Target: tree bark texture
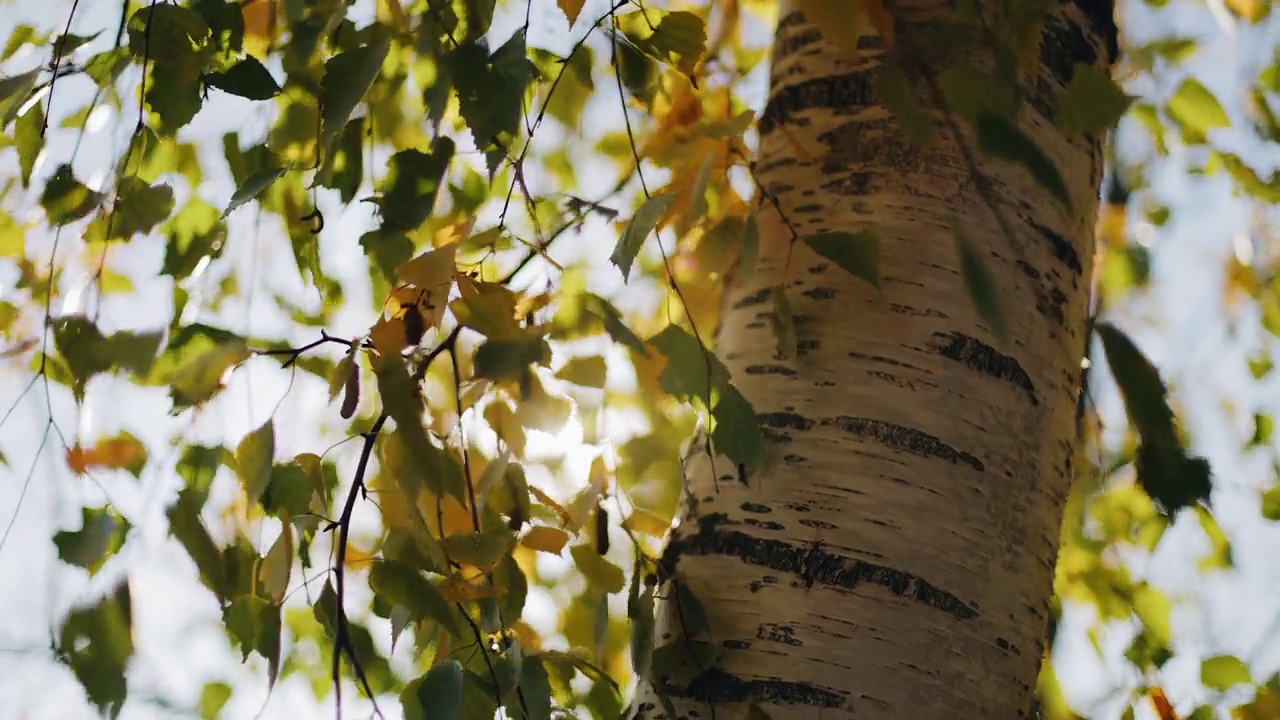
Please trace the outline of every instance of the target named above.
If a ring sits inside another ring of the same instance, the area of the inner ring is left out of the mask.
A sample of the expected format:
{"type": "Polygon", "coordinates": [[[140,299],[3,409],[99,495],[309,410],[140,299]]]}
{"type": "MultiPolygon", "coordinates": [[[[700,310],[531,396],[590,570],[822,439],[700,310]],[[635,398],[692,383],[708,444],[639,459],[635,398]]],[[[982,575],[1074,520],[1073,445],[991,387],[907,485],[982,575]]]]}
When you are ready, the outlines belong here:
{"type": "MultiPolygon", "coordinates": [[[[755,408],[765,432],[768,460],[744,478],[728,459],[693,449],[685,468],[689,494],[660,562],[657,645],[681,638],[684,620],[673,585],[682,582],[706,607],[709,628],[696,635],[720,648],[714,664],[685,686],[668,686],[679,718],[743,718],[754,703],[774,718],[963,718],[977,720],[1029,717],[1042,654],[1063,505],[1072,479],[1074,424],[1094,252],[1094,226],[1103,161],[1101,137],[1064,134],[1053,125],[1053,101],[1079,62],[1108,70],[1116,44],[1111,2],[1080,0],[1058,4],[1043,33],[1038,68],[1021,74],[1020,126],[1057,165],[1074,203],[1069,211],[1018,166],[982,156],[965,121],[941,112],[927,88],[946,67],[927,68],[916,87],[934,128],[928,144],[914,145],[876,95],[876,78],[886,54],[873,42],[856,56],[829,41],[785,0],[776,32],[769,100],[760,121],[761,145],[757,176],[766,193],[759,212],[760,250],[755,272],[729,291],[716,349],[755,408]],[[876,230],[881,241],[879,291],[810,251],[793,233],[876,230]],[[980,317],[966,288],[953,228],[970,236],[995,280],[1009,334],[1000,342],[980,317]],[[770,320],[770,288],[784,285],[796,319],[798,357],[778,360],[770,320]]],[[[907,53],[929,25],[954,13],[946,0],[901,0],[891,5],[898,31],[892,53],[907,53]]],[[[634,719],[670,718],[652,684],[643,680],[628,714],[634,719]]]]}

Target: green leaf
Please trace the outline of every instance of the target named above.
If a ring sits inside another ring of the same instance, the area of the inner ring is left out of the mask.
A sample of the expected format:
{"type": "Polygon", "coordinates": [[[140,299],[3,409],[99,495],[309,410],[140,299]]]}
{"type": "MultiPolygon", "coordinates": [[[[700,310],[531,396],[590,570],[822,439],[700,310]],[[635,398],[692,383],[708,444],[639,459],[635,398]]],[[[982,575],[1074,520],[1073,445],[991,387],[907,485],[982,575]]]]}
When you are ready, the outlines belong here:
{"type": "Polygon", "coordinates": [[[271,480],[273,466],[272,461],[274,450],[274,422],[269,419],[263,424],[250,432],[240,441],[235,451],[236,473],[246,494],[247,502],[252,505],[258,502],[271,480]]]}
{"type": "Polygon", "coordinates": [[[371,589],[378,595],[408,610],[414,620],[432,619],[456,636],[461,632],[454,607],[445,600],[434,584],[421,574],[419,570],[404,562],[385,560],[375,560],[370,571],[369,582],[371,589]]]}
{"type": "Polygon", "coordinates": [[[880,254],[878,233],[870,228],[857,233],[839,232],[825,232],[803,237],[803,242],[819,255],[831,261],[849,273],[864,280],[879,289],[879,268],[880,254]]]}
{"type": "Polygon", "coordinates": [[[628,280],[634,261],[648,236],[653,232],[659,220],[669,209],[676,199],[675,194],[652,196],[638,209],[623,231],[609,260],[623,273],[624,281],[628,280]]]}
{"type": "Polygon", "coordinates": [[[1108,323],[1100,323],[1096,330],[1102,342],[1108,363],[1120,389],[1128,416],[1141,438],[1136,459],[1138,481],[1163,512],[1170,515],[1182,508],[1208,501],[1212,482],[1208,463],[1202,458],[1189,456],[1182,447],[1176,429],[1173,413],[1166,401],[1167,390],[1156,369],[1127,335],[1108,323]]]}
{"type": "Polygon", "coordinates": [[[607,593],[618,593],[625,587],[626,581],[625,575],[621,569],[598,553],[591,544],[579,544],[571,547],[570,551],[575,564],[588,582],[607,593]]]}
{"type": "Polygon", "coordinates": [[[1280,520],[1280,486],[1269,489],[1263,493],[1261,502],[1262,514],[1265,519],[1273,521],[1280,520]]]}
{"type": "Polygon", "coordinates": [[[705,50],[706,28],[702,18],[692,12],[682,11],[670,12],[653,8],[644,9],[618,16],[617,23],[627,40],[644,54],[673,67],[687,75],[691,75],[705,50]]]}
{"type": "Polygon", "coordinates": [[[734,462],[744,464],[750,468],[759,468],[764,457],[763,435],[759,427],[755,410],[746,398],[733,385],[726,385],[720,392],[720,397],[712,413],[714,424],[712,435],[712,441],[717,451],[722,453],[734,462]]]}
{"type": "Polygon", "coordinates": [[[110,508],[97,509],[83,508],[82,513],[82,525],[79,531],[60,531],[53,536],[53,541],[58,550],[58,558],[64,562],[87,569],[91,577],[100,569],[107,559],[118,551],[131,527],[130,523],[110,508]]]}
{"type": "Polygon", "coordinates": [[[102,211],[85,231],[85,241],[96,242],[126,241],[138,234],[146,234],[171,215],[174,205],[173,189],[165,184],[150,185],[137,177],[128,176],[121,179],[111,209],[102,211]]]}
{"type": "Polygon", "coordinates": [[[247,659],[250,652],[256,651],[267,660],[269,684],[273,686],[277,677],[280,663],[281,607],[255,595],[240,595],[233,599],[223,612],[223,621],[229,635],[241,650],[243,659],[247,659]]]}
{"type": "Polygon", "coordinates": [[[204,500],[204,493],[194,488],[188,487],[180,492],[177,502],[168,510],[170,532],[184,548],[195,563],[202,583],[211,590],[221,602],[227,601],[226,581],[221,554],[199,517],[204,500]]]}
{"type": "Polygon", "coordinates": [[[500,526],[501,532],[493,530],[482,533],[467,533],[451,535],[442,539],[442,545],[450,560],[487,570],[493,567],[514,546],[516,538],[505,526],[500,526]]]}
{"type": "Polygon", "coordinates": [[[512,720],[552,720],[552,703],[553,693],[547,671],[541,658],[537,656],[523,658],[519,684],[520,694],[508,700],[507,713],[512,720]]]}
{"type": "Polygon", "coordinates": [[[449,660],[433,668],[424,675],[410,682],[401,693],[400,698],[406,720],[456,720],[462,716],[464,683],[464,676],[462,667],[457,661],[449,660]]]}
{"type": "Polygon", "coordinates": [[[978,113],[975,123],[976,137],[979,148],[987,155],[1019,164],[1031,175],[1034,180],[1070,209],[1072,205],[1068,189],[1056,165],[1030,137],[1023,133],[1016,123],[1002,115],[986,111],[978,113]]]}
{"type": "Polygon", "coordinates": [[[1194,78],[1186,78],[1170,98],[1166,108],[1169,116],[1185,129],[1200,137],[1206,135],[1209,130],[1230,126],[1230,119],[1213,94],[1202,84],[1194,78]]]}
{"type": "Polygon", "coordinates": [[[265,512],[276,517],[299,517],[311,511],[311,502],[318,489],[315,479],[297,462],[272,465],[269,481],[261,494],[260,501],[265,512]]]}
{"type": "Polygon", "coordinates": [[[64,622],[59,633],[58,648],[59,658],[68,665],[85,690],[90,702],[102,713],[113,719],[118,716],[127,698],[126,667],[133,651],[131,598],[127,580],[94,606],[73,611],[64,622]]]}
{"type": "Polygon", "coordinates": [[[25,114],[18,117],[14,132],[14,141],[18,155],[22,184],[24,188],[28,188],[30,183],[30,177],[37,159],[41,151],[46,145],[41,135],[45,120],[45,116],[41,104],[36,102],[25,114]]]}
{"type": "Polygon", "coordinates": [[[1007,336],[1007,326],[995,279],[988,267],[980,251],[966,233],[955,227],[954,236],[959,255],[961,275],[969,295],[979,315],[998,339],[1004,340],[1007,336]]]}
{"type": "Polygon", "coordinates": [[[523,115],[523,103],[528,86],[536,73],[536,68],[528,58],[524,30],[519,30],[490,56],[480,38],[459,46],[448,54],[444,61],[457,92],[460,114],[471,131],[476,147],[486,154],[490,180],[494,175],[498,165],[510,149],[510,142],[519,132],[523,115]]]}
{"type": "Polygon", "coordinates": [[[773,307],[770,316],[770,323],[773,331],[777,352],[777,358],[786,360],[796,356],[797,348],[797,339],[794,318],[784,286],[779,285],[772,288],[770,295],[773,307]]]}
{"type": "Polygon", "coordinates": [[[0,130],[5,129],[17,116],[18,111],[27,101],[40,75],[42,69],[38,68],[16,76],[0,78],[0,130]]]}
{"type": "Polygon", "coordinates": [[[582,387],[599,388],[605,388],[607,376],[607,367],[605,358],[598,356],[572,357],[556,374],[557,378],[582,387]]]}
{"type": "Polygon", "coordinates": [[[209,682],[203,686],[199,701],[199,709],[202,720],[217,720],[220,716],[222,710],[232,695],[232,688],[224,682],[209,682]]]}
{"type": "Polygon", "coordinates": [[[65,224],[83,218],[99,206],[103,198],[101,194],[90,189],[77,180],[70,164],[63,164],[58,167],[46,183],[41,198],[41,204],[47,214],[49,223],[53,225],[65,224]]]}
{"type": "Polygon", "coordinates": [[[201,720],[218,720],[221,716],[222,711],[232,694],[231,686],[223,682],[207,682],[202,688],[199,701],[199,709],[201,720]]]}
{"type": "Polygon", "coordinates": [[[229,201],[227,208],[220,214],[223,219],[240,206],[256,198],[282,177],[290,170],[291,166],[278,167],[268,166],[251,173],[235,191],[229,201]]]}
{"type": "Polygon", "coordinates": [[[646,586],[638,595],[634,613],[629,615],[631,627],[630,646],[633,670],[638,678],[649,678],[654,647],[655,631],[654,599],[652,588],[646,586]]]}
{"type": "Polygon", "coordinates": [[[474,357],[475,373],[476,377],[498,380],[509,378],[521,378],[527,373],[530,365],[549,365],[551,358],[551,348],[544,338],[531,335],[523,338],[504,340],[488,339],[476,351],[474,357]]]}
{"type": "Polygon", "coordinates": [[[205,80],[208,84],[225,92],[252,100],[267,100],[279,94],[281,88],[260,61],[252,56],[248,56],[224,71],[206,75],[205,80]]]}
{"type": "Polygon", "coordinates": [[[1228,655],[1218,655],[1203,660],[1201,664],[1201,682],[1211,689],[1224,692],[1240,684],[1251,684],[1252,680],[1249,668],[1241,659],[1228,655]]]}
{"type": "Polygon", "coordinates": [[[360,46],[334,56],[325,63],[325,72],[320,92],[321,119],[320,144],[322,148],[329,148],[348,122],[353,112],[372,87],[380,72],[391,45],[391,36],[384,36],[369,44],[360,46]]]}
{"type": "Polygon", "coordinates": [[[1059,93],[1056,99],[1054,121],[1059,128],[1068,133],[1093,134],[1101,133],[1113,127],[1130,106],[1135,98],[1126,94],[1108,74],[1089,64],[1075,63],[1071,83],[1059,93]]]}
{"type": "Polygon", "coordinates": [[[658,379],[664,391],[681,400],[696,399],[707,405],[713,390],[719,390],[728,384],[730,374],[723,364],[692,335],[676,325],[669,325],[648,341],[669,360],[658,379]]]}
{"type": "Polygon", "coordinates": [[[411,149],[396,153],[388,160],[388,171],[385,182],[385,189],[377,200],[382,216],[381,230],[385,232],[400,232],[414,230],[432,214],[436,197],[454,154],[455,146],[452,140],[442,135],[433,140],[430,154],[411,149]]]}

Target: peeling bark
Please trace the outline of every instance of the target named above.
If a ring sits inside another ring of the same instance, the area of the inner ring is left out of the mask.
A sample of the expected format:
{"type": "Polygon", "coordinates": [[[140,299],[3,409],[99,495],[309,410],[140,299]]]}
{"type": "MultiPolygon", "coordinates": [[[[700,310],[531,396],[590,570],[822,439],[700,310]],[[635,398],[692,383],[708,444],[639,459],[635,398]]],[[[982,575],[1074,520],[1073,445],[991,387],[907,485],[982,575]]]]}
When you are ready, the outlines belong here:
{"type": "MultiPolygon", "coordinates": [[[[876,228],[881,238],[881,291],[877,291],[794,242],[771,202],[760,207],[760,255],[754,274],[729,292],[718,340],[719,354],[759,414],[769,452],[765,467],[741,477],[723,456],[713,461],[695,447],[686,466],[691,496],[661,558],[659,578],[665,590],[683,582],[706,606],[710,628],[696,637],[721,646],[718,662],[686,687],[668,687],[679,718],[742,718],[754,702],[776,718],[1027,718],[1043,650],[1061,513],[1071,480],[1073,425],[1094,250],[1093,228],[1103,164],[1100,137],[1066,137],[1051,124],[1052,99],[1079,62],[1106,68],[1116,51],[1110,1],[1063,2],[1045,29],[1038,72],[1022,76],[1022,127],[1058,165],[1075,205],[1070,214],[1018,167],[978,158],[979,187],[945,118],[934,112],[934,137],[924,149],[913,144],[876,97],[875,78],[884,56],[872,38],[857,59],[832,45],[784,0],[780,9],[769,100],[762,117],[759,180],[801,234],[876,228]],[[999,286],[1010,335],[1002,344],[984,324],[965,290],[951,227],[953,217],[976,242],[999,286]],[[796,318],[799,356],[788,362],[776,358],[767,316],[770,287],[787,286],[796,318]],[[1014,247],[985,202],[992,196],[1017,238],[1014,247]],[[806,160],[802,147],[826,152],[806,160]]],[[[950,11],[944,0],[902,0],[893,4],[900,41],[950,11]]],[[[642,681],[628,716],[648,720],[669,718],[652,686],[642,681]]],[[[678,613],[669,599],[658,608],[658,640],[680,636],[678,613]]]]}

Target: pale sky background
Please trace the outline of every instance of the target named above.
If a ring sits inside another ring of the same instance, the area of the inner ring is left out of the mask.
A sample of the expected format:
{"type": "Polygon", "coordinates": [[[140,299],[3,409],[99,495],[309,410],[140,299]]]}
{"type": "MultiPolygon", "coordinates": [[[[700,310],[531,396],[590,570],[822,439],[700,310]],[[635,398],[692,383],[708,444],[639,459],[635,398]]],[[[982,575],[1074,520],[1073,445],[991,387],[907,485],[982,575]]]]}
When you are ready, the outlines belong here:
{"type": "MultiPolygon", "coordinates": [[[[104,377],[92,381],[86,405],[78,413],[65,389],[38,382],[0,429],[0,446],[11,466],[0,472],[0,534],[18,510],[0,561],[0,718],[87,719],[94,716],[73,676],[47,650],[65,611],[91,600],[127,573],[133,591],[136,653],[129,667],[130,696],[121,718],[172,718],[194,709],[205,681],[227,681],[236,689],[224,718],[330,716],[332,699],[317,703],[304,679],[283,680],[267,701],[265,662],[253,655],[245,665],[224,636],[216,601],[198,582],[183,549],[166,538],[165,509],[180,485],[166,441],[175,435],[230,444],[275,412],[278,458],[323,450],[340,429],[332,420],[319,437],[310,423],[288,418],[337,417],[319,380],[299,374],[292,388],[275,359],[254,359],[237,371],[223,396],[197,417],[168,418],[166,394],[104,377]],[[59,562],[50,538],[55,530],[78,527],[80,507],[106,498],[135,525],[122,554],[94,578],[59,562]],[[41,446],[51,409],[68,445],[128,429],[154,451],[140,481],[120,472],[77,478],[65,466],[62,440],[53,432],[41,446]]],[[[1259,682],[1280,668],[1280,528],[1259,516],[1258,493],[1275,482],[1275,447],[1241,453],[1257,410],[1279,411],[1280,379],[1255,384],[1244,361],[1263,345],[1279,356],[1280,344],[1258,327],[1253,308],[1233,310],[1240,332],[1230,339],[1225,330],[1221,269],[1231,254],[1273,255],[1269,207],[1255,224],[1256,204],[1233,198],[1225,177],[1190,177],[1185,169],[1203,161],[1203,151],[1185,151],[1170,137],[1172,153],[1149,175],[1153,196],[1174,210],[1168,226],[1154,229],[1132,212],[1130,234],[1154,249],[1153,285],[1112,314],[1172,380],[1196,449],[1214,463],[1214,510],[1234,544],[1237,571],[1206,576],[1195,569],[1208,544],[1194,518],[1180,520],[1152,558],[1135,558],[1131,569],[1179,601],[1174,618],[1176,657],[1158,679],[1181,712],[1214,697],[1198,683],[1200,658],[1233,653],[1249,661],[1259,682]]],[[[1185,66],[1217,93],[1238,128],[1213,135],[1219,147],[1236,150],[1267,176],[1280,159],[1280,152],[1249,138],[1242,92],[1270,58],[1280,35],[1275,17],[1258,27],[1234,26],[1220,7],[1178,0],[1156,13],[1139,0],[1122,0],[1120,16],[1131,43],[1172,34],[1197,38],[1202,48],[1185,66]]],[[[261,283],[247,301],[227,302],[219,314],[200,313],[200,319],[244,334],[273,335],[289,328],[266,289],[314,302],[300,284],[278,220],[245,206],[231,217],[229,254],[242,277],[261,283]]],[[[1107,661],[1099,662],[1084,633],[1091,609],[1068,608],[1060,639],[1060,680],[1080,712],[1096,718],[1116,718],[1132,679],[1120,656],[1132,635],[1120,626],[1101,635],[1107,661]]],[[[206,181],[196,192],[216,207],[224,206],[232,190],[217,138],[229,128],[238,128],[245,143],[258,140],[270,126],[269,106],[219,94],[180,136],[205,142],[206,181]]],[[[156,281],[164,246],[154,237],[114,256],[111,267],[132,276],[140,293],[102,303],[102,324],[111,329],[155,329],[166,324],[171,285],[156,281]]],[[[321,196],[328,225],[321,240],[324,270],[345,282],[348,298],[368,297],[365,260],[355,239],[371,225],[370,205],[357,203],[344,210],[321,196]]],[[[96,187],[125,147],[134,122],[127,104],[124,118],[100,110],[76,159],[77,174],[96,187]]],[[[615,239],[609,226],[593,220],[577,240],[566,240],[551,253],[563,263],[590,256],[606,295],[622,287],[616,271],[602,264],[615,239]]],[[[62,31],[71,0],[39,2],[0,2],[0,38],[19,22],[62,31]]],[[[72,32],[104,34],[75,57],[79,60],[111,44],[119,14],[117,2],[81,1],[72,32]]],[[[559,12],[535,12],[529,42],[564,55],[586,26],[569,30],[559,12]]],[[[81,108],[91,94],[84,79],[58,81],[53,113],[60,117],[81,108]]],[[[1121,128],[1119,152],[1127,161],[1151,157],[1151,145],[1144,131],[1127,121],[1121,128]]],[[[553,599],[531,591],[524,618],[545,634],[554,631],[553,599]]],[[[26,385],[30,374],[9,364],[0,369],[0,409],[10,407],[26,385]]],[[[363,302],[355,302],[329,329],[340,336],[362,333],[373,319],[363,302]]],[[[57,308],[61,312],[92,309],[82,276],[65,280],[57,308]]],[[[71,155],[74,130],[55,135],[35,174],[43,176],[71,155]]],[[[1181,69],[1128,89],[1158,104],[1181,82],[1181,69]]],[[[591,129],[618,123],[616,98],[605,89],[593,102],[591,129]]],[[[1123,413],[1112,390],[1099,383],[1096,396],[1106,425],[1123,428],[1123,413]]],[[[224,471],[215,485],[207,518],[230,499],[236,482],[224,471]]],[[[586,188],[611,186],[615,169],[581,164],[586,188]]],[[[49,59],[29,52],[0,67],[0,75],[14,75],[49,59]]],[[[582,482],[589,454],[574,452],[560,485],[582,482]]],[[[344,717],[368,717],[370,707],[348,686],[344,694],[344,717]]],[[[19,215],[39,206],[37,194],[18,190],[4,204],[19,215]]],[[[359,447],[350,442],[332,452],[347,483],[359,447]]],[[[28,251],[46,263],[52,238],[28,233],[28,251]]],[[[188,288],[211,287],[229,270],[215,263],[188,288]]],[[[581,432],[572,426],[560,441],[542,437],[545,450],[578,442],[581,432]]],[[[752,78],[752,108],[763,106],[764,68],[752,78]]],[[[372,617],[369,626],[384,652],[389,644],[387,624],[372,617]]],[[[16,156],[0,150],[0,178],[16,174],[16,156]]],[[[64,231],[59,261],[78,252],[73,231],[64,231]]],[[[358,509],[356,533],[375,524],[375,509],[358,509]]],[[[10,296],[15,273],[0,268],[0,299],[10,296]]],[[[539,131],[539,143],[553,143],[563,136],[549,121],[539,131]]],[[[279,529],[268,524],[257,544],[264,553],[279,529]]],[[[347,608],[355,610],[366,597],[353,581],[347,608]]],[[[599,17],[605,0],[588,0],[583,18],[599,17]]],[[[393,656],[393,668],[408,670],[404,641],[393,656]]],[[[515,28],[507,14],[496,22],[499,40],[515,28]]],[[[179,208],[191,191],[180,177],[175,183],[179,208]]],[[[569,564],[541,556],[548,572],[569,564]]],[[[393,701],[381,705],[388,718],[399,717],[393,701]]],[[[544,282],[541,269],[528,272],[529,282],[544,282]]],[[[302,343],[316,336],[308,331],[290,335],[302,343]]],[[[371,163],[380,174],[385,151],[371,163]]],[[[570,580],[557,593],[577,589],[570,580]]],[[[290,603],[306,602],[302,591],[290,603]]]]}

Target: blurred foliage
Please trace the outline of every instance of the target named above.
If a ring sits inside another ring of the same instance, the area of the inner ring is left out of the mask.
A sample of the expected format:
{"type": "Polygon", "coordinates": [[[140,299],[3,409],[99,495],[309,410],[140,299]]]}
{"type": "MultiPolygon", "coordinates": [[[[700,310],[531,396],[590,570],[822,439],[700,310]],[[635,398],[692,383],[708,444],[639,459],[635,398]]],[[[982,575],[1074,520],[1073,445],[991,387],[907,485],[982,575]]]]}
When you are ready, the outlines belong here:
{"type": "MultiPolygon", "coordinates": [[[[7,281],[0,311],[4,356],[80,405],[119,387],[167,393],[172,416],[200,418],[224,401],[223,391],[250,362],[286,368],[292,393],[328,393],[328,417],[259,417],[223,439],[144,441],[142,412],[112,410],[126,429],[63,445],[67,468],[96,478],[173,472],[182,484],[166,497],[168,531],[218,605],[229,645],[263,660],[269,683],[300,680],[321,699],[345,687],[423,718],[617,716],[635,673],[686,683],[713,663],[718,647],[701,640],[655,644],[649,576],[680,495],[680,450],[700,417],[717,449],[745,467],[759,465],[763,451],[753,409],[710,348],[725,283],[750,271],[757,247],[750,77],[760,78],[776,8],[762,0],[673,1],[666,9],[630,2],[451,0],[194,0],[159,4],[125,0],[120,27],[82,36],[11,24],[3,44],[0,113],[7,159],[17,170],[4,184],[0,244],[7,281]],[[91,175],[80,158],[82,140],[101,131],[104,116],[127,133],[107,172],[91,175]],[[242,332],[254,293],[265,293],[280,322],[264,337],[242,332]],[[553,599],[554,631],[540,633],[523,615],[531,591],[553,599]],[[587,451],[585,474],[554,448],[567,427],[579,428],[587,451]],[[581,246],[611,248],[607,280],[590,252],[560,252],[576,236],[581,246]],[[129,302],[148,306],[145,327],[120,316],[129,302]],[[366,261],[354,274],[337,267],[354,247],[366,261]],[[352,523],[355,512],[377,514],[376,530],[352,523]],[[329,333],[355,316],[360,330],[349,337],[329,333]],[[214,486],[233,488],[230,504],[214,504],[214,486]],[[342,451],[324,449],[342,436],[356,439],[342,451]],[[539,28],[573,39],[553,44],[539,28]]],[[[1115,324],[1097,323],[1100,347],[1122,395],[1132,430],[1118,443],[1104,440],[1090,406],[1082,413],[1080,478],[1070,499],[1057,575],[1058,602],[1093,607],[1098,624],[1131,624],[1129,708],[1152,707],[1160,718],[1209,717],[1208,704],[1177,714],[1164,693],[1160,669],[1178,653],[1170,622],[1176,601],[1132,573],[1121,552],[1152,554],[1175,518],[1195,518],[1211,541],[1202,572],[1232,566],[1231,546],[1211,510],[1209,465],[1191,453],[1158,369],[1115,324]]],[[[1158,164],[1174,142],[1204,150],[1204,172],[1222,173],[1263,204],[1280,199],[1280,181],[1216,140],[1234,121],[1205,83],[1183,76],[1165,99],[1126,92],[1144,78],[1163,77],[1197,51],[1194,38],[1165,37],[1126,47],[1113,79],[1081,64],[1055,102],[1054,122],[1066,133],[1099,133],[1119,122],[1146,130],[1158,164]]],[[[97,502],[51,539],[66,565],[119,581],[63,619],[54,647],[99,711],[114,718],[126,704],[135,612],[125,573],[108,573],[135,540],[138,518],[97,502]]],[[[1073,202],[1053,161],[1018,129],[1008,73],[951,64],[939,81],[948,106],[975,128],[977,151],[1019,165],[1069,207],[1073,202]]],[[[1118,309],[1149,285],[1152,253],[1132,239],[1134,225],[1163,226],[1171,210],[1148,204],[1141,166],[1113,166],[1099,221],[1098,305],[1118,309]]],[[[1280,678],[1256,678],[1238,657],[1204,658],[1200,682],[1214,694],[1252,685],[1233,717],[1280,717],[1280,678]]],[[[804,3],[840,45],[856,53],[863,34],[894,42],[892,9],[877,0],[860,0],[853,13],[819,0],[804,3]]],[[[1229,268],[1230,293],[1257,307],[1263,328],[1280,335],[1280,255],[1229,268]]],[[[878,238],[872,230],[795,238],[878,288],[878,238]]],[[[900,67],[888,64],[877,86],[882,100],[919,142],[929,141],[928,109],[900,67]]],[[[1014,63],[1034,59],[1044,9],[1004,13],[992,33],[1014,63]]],[[[1280,136],[1273,109],[1280,71],[1271,63],[1248,86],[1251,130],[1268,142],[1280,136]]],[[[957,234],[968,286],[983,318],[1003,329],[1000,300],[978,254],[957,234]]],[[[796,353],[795,324],[785,289],[777,287],[770,318],[783,360],[796,353]]],[[[1048,717],[1075,717],[1048,662],[1039,689],[1048,717]]],[[[232,685],[210,680],[191,712],[215,718],[233,697],[232,685]]],[[[1235,24],[1269,22],[1270,2],[1228,0],[1224,7],[1235,24]]],[[[1258,413],[1253,445],[1274,448],[1271,416],[1258,413]]],[[[1274,490],[1259,500],[1267,518],[1280,518],[1274,490]]],[[[1272,372],[1265,353],[1252,366],[1256,378],[1272,372]]],[[[686,613],[705,612],[684,589],[686,613]]],[[[972,27],[962,2],[956,26],[972,27]]]]}

